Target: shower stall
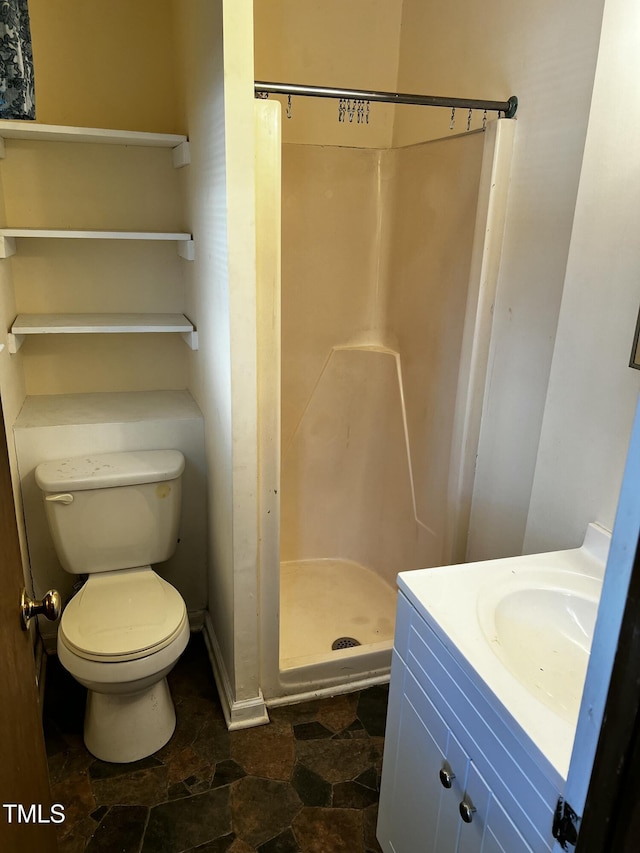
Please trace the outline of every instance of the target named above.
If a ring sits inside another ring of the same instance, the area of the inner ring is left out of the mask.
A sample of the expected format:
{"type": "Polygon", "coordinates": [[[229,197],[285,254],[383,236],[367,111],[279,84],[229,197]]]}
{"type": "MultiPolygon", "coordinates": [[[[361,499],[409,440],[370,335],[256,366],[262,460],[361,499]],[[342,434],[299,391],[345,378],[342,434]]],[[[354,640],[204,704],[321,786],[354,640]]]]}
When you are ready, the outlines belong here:
{"type": "Polygon", "coordinates": [[[514,124],[508,118],[488,123],[486,132],[470,132],[403,148],[375,149],[281,142],[280,105],[274,101],[256,100],[259,351],[261,525],[260,548],[262,688],[268,704],[351,689],[385,679],[389,671],[396,603],[397,572],[463,561],[481,409],[490,348],[491,306],[497,279],[514,124]]]}

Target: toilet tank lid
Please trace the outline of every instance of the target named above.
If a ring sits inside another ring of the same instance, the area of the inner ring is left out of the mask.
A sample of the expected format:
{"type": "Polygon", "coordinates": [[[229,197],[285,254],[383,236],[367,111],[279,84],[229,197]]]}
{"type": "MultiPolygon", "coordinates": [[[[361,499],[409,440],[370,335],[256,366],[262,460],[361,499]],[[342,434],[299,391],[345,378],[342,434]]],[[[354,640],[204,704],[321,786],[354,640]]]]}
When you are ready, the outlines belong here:
{"type": "Polygon", "coordinates": [[[181,475],[184,469],[185,462],[183,454],[176,450],[149,450],[87,455],[44,462],[37,466],[35,472],[36,482],[40,489],[46,492],[75,491],[158,482],[175,479],[181,475]]]}

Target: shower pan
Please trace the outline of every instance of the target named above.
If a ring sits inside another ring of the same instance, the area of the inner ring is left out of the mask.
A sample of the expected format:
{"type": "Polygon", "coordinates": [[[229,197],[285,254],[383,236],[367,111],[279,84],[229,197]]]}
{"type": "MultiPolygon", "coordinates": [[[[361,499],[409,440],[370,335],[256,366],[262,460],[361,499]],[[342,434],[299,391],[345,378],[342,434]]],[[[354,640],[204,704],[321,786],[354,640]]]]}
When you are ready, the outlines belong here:
{"type": "Polygon", "coordinates": [[[350,690],[388,678],[396,607],[397,572],[462,561],[473,481],[473,467],[490,345],[491,306],[497,278],[514,123],[506,119],[488,123],[486,130],[401,148],[385,150],[281,143],[278,103],[256,100],[257,167],[261,549],[260,553],[262,689],[268,705],[350,690]]]}

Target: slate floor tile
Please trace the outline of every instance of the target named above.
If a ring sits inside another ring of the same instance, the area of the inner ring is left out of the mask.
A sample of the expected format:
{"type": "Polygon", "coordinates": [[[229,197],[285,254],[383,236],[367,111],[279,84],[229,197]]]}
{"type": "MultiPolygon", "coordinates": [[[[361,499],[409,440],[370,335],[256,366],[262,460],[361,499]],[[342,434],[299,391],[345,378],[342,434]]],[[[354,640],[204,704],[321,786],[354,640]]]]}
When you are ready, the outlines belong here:
{"type": "Polygon", "coordinates": [[[335,809],[305,808],[294,819],[292,827],[296,837],[304,853],[350,853],[365,853],[364,844],[363,818],[362,812],[350,809],[335,809]]]}
{"type": "Polygon", "coordinates": [[[229,759],[220,762],[216,765],[215,772],[211,785],[217,787],[230,784],[247,775],[245,770],[233,760],[229,759]]]}
{"type": "Polygon", "coordinates": [[[59,834],[64,837],[72,832],[74,825],[86,819],[96,809],[97,805],[87,772],[69,775],[56,784],[51,786],[52,802],[62,804],[65,811],[65,822],[59,826],[59,834]]]}
{"type": "Polygon", "coordinates": [[[357,716],[370,736],[384,736],[385,730],[387,706],[388,702],[388,685],[376,685],[360,693],[357,706],[357,716]]]}
{"type": "Polygon", "coordinates": [[[225,787],[158,805],[151,809],[141,853],[180,853],[184,850],[211,842],[231,832],[231,817],[229,799],[229,789],[225,787]]]}
{"type": "Polygon", "coordinates": [[[121,853],[138,853],[146,825],[148,809],[141,806],[117,806],[110,809],[99,825],[86,847],[86,853],[112,853],[117,850],[121,853]]]}
{"type": "Polygon", "coordinates": [[[375,834],[387,691],[384,685],[353,693],[270,709],[271,724],[230,733],[226,727],[202,636],[194,634],[186,651],[169,677],[177,718],[176,730],[169,743],[151,757],[129,765],[102,763],[87,752],[82,737],[85,691],[53,660],[48,667],[44,719],[53,800],[65,804],[66,822],[58,829],[59,853],[293,853],[381,853],[375,834]]]}
{"type": "Polygon", "coordinates": [[[335,732],[342,731],[353,723],[356,717],[356,710],[358,694],[347,693],[321,700],[317,710],[317,720],[321,723],[335,732]]]}
{"type": "Polygon", "coordinates": [[[302,723],[293,725],[293,731],[296,740],[309,740],[326,738],[330,738],[333,734],[333,732],[317,721],[302,723]]]}
{"type": "Polygon", "coordinates": [[[166,801],[168,794],[168,768],[162,764],[122,776],[96,780],[92,780],[92,788],[98,805],[142,805],[151,806],[166,801]]]}
{"type": "Polygon", "coordinates": [[[364,831],[365,849],[366,853],[383,853],[382,849],[379,844],[376,837],[376,829],[378,814],[378,804],[376,803],[363,811],[364,831]]]}
{"type": "Polygon", "coordinates": [[[291,828],[287,828],[283,833],[259,846],[256,853],[301,853],[299,846],[291,828]]]}
{"type": "Polygon", "coordinates": [[[274,779],[286,780],[290,779],[295,759],[295,744],[293,735],[290,729],[284,730],[268,725],[237,731],[231,733],[231,747],[230,752],[231,758],[245,770],[247,774],[274,779]]]}
{"type": "Polygon", "coordinates": [[[333,798],[332,805],[337,808],[364,809],[378,801],[378,795],[377,791],[360,784],[354,781],[339,783],[333,786],[333,798]]]}
{"type": "Polygon", "coordinates": [[[283,832],[291,824],[292,820],[302,807],[300,799],[291,785],[287,782],[247,776],[234,784],[231,788],[231,807],[234,831],[242,840],[255,847],[283,832]]]}
{"type": "Polygon", "coordinates": [[[332,805],[332,785],[316,773],[299,763],[297,763],[294,769],[291,784],[298,795],[302,803],[307,806],[326,807],[332,805]]]}
{"type": "Polygon", "coordinates": [[[235,834],[231,833],[215,840],[191,849],[185,853],[228,853],[236,840],[235,834]]]}
{"type": "Polygon", "coordinates": [[[326,780],[333,783],[353,780],[364,771],[375,765],[380,756],[378,749],[369,739],[345,740],[332,740],[302,741],[297,744],[297,760],[326,780]]]}
{"type": "Polygon", "coordinates": [[[91,781],[111,779],[121,776],[129,776],[139,771],[146,770],[153,767],[158,767],[162,766],[162,762],[152,755],[148,757],[134,762],[126,763],[113,763],[95,760],[88,770],[91,781]]]}

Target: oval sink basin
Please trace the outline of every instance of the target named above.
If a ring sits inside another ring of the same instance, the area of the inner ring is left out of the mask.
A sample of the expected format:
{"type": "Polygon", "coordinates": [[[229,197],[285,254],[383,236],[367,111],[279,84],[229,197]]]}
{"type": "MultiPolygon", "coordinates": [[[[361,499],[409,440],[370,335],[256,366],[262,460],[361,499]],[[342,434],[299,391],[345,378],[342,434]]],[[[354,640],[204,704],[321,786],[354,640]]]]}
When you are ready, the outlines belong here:
{"type": "Polygon", "coordinates": [[[478,599],[478,616],[482,630],[492,650],[510,672],[537,698],[565,719],[572,722],[577,719],[587,668],[601,590],[601,581],[593,577],[560,570],[542,570],[519,573],[497,587],[481,593],[478,599]]]}

